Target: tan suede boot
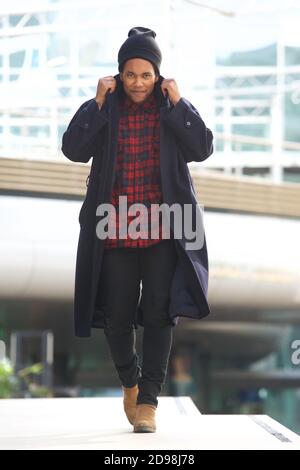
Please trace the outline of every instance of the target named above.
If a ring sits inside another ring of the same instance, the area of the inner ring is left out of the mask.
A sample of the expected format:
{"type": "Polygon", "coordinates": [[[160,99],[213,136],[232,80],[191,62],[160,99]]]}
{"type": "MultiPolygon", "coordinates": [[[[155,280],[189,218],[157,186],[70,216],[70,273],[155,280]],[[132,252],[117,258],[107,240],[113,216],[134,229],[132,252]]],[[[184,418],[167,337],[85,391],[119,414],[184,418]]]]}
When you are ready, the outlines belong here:
{"type": "Polygon", "coordinates": [[[123,394],[123,404],[124,410],[129,421],[133,426],[136,414],[136,404],[138,393],[138,386],[137,384],[131,388],[127,388],[122,386],[123,394]]]}
{"type": "Polygon", "coordinates": [[[138,404],[136,408],[136,417],[134,423],[134,432],[138,433],[155,432],[156,428],[155,416],[156,406],[148,404],[138,404]]]}

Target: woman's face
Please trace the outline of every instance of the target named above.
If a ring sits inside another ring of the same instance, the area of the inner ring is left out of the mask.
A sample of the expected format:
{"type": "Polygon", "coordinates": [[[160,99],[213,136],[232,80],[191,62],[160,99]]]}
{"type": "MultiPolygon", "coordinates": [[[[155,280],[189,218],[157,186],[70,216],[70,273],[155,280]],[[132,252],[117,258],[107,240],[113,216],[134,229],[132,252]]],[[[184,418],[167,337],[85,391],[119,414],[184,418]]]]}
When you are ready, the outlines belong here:
{"type": "Polygon", "coordinates": [[[120,74],[120,78],[123,83],[124,90],[126,94],[130,97],[133,102],[137,103],[141,103],[147,99],[150,96],[159,77],[155,75],[155,71],[152,63],[146,60],[138,58],[127,60],[124,66],[123,70],[120,74]]]}

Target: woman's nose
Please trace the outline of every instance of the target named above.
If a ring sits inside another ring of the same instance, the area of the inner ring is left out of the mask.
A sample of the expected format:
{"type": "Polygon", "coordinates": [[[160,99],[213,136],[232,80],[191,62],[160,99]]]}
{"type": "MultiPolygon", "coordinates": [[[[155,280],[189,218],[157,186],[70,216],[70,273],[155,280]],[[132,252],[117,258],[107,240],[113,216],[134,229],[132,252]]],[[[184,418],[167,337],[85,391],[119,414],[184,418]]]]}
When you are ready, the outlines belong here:
{"type": "Polygon", "coordinates": [[[142,83],[142,78],[138,77],[137,77],[135,81],[135,85],[142,85],[143,81],[142,83]]]}

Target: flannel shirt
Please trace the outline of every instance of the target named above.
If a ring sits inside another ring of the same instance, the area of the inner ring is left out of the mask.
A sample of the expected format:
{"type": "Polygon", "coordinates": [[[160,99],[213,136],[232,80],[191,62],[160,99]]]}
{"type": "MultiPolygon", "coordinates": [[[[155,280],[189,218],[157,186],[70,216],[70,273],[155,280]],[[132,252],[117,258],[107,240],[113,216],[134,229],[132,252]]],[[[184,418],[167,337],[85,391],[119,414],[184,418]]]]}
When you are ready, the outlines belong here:
{"type": "Polygon", "coordinates": [[[120,103],[120,109],[115,176],[111,204],[115,207],[116,217],[109,216],[111,227],[117,230],[104,239],[104,249],[112,248],[127,247],[133,248],[150,246],[160,242],[165,232],[165,227],[160,216],[153,206],[151,211],[151,204],[162,204],[162,198],[160,167],[160,114],[158,105],[153,92],[142,104],[134,103],[126,94],[120,103]],[[127,215],[130,204],[141,203],[147,207],[148,228],[142,212],[135,211],[133,215],[127,215]],[[139,234],[137,240],[128,235],[128,224],[137,217],[142,223],[135,226],[139,234]],[[119,196],[127,196],[127,210],[119,212],[119,196]],[[154,226],[158,227],[158,238],[151,238],[151,218],[154,226]],[[119,231],[120,221],[127,232],[126,238],[119,238],[119,231]]]}

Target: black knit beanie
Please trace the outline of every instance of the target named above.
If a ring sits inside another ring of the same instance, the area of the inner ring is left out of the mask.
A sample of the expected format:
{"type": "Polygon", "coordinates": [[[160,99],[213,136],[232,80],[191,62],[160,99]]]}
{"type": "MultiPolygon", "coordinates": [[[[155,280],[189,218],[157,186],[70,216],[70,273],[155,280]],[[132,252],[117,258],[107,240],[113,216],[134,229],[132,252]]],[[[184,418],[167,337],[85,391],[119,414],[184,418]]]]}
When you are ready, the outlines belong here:
{"type": "Polygon", "coordinates": [[[160,71],[160,67],[162,59],[162,55],[160,50],[155,40],[156,34],[153,30],[143,27],[133,27],[128,33],[128,38],[122,45],[120,49],[118,54],[119,72],[122,72],[125,62],[130,59],[135,58],[141,58],[150,61],[153,65],[157,73],[161,72],[160,71]]]}

